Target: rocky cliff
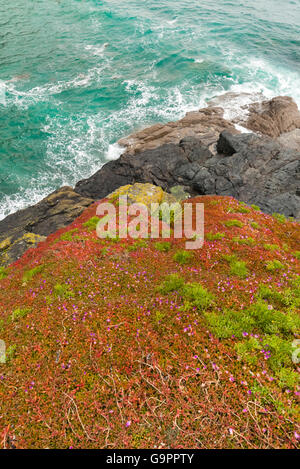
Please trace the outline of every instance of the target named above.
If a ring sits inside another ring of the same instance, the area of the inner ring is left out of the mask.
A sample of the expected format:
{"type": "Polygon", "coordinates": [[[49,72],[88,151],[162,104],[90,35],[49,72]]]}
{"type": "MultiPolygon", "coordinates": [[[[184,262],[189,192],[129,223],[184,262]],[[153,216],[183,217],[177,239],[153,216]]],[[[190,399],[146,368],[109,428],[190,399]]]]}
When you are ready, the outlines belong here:
{"type": "Polygon", "coordinates": [[[85,180],[78,182],[75,188],[61,188],[36,205],[11,215],[0,222],[0,265],[6,265],[17,259],[30,247],[37,245],[44,237],[69,224],[88,206],[121,186],[138,182],[148,182],[162,187],[168,191],[175,185],[181,185],[192,195],[216,194],[233,196],[249,204],[256,204],[267,213],[278,212],[288,217],[300,218],[300,114],[295,103],[288,97],[278,97],[269,101],[255,102],[243,107],[235,118],[226,121],[222,106],[237,98],[232,92],[212,101],[207,108],[188,113],[182,120],[165,124],[157,124],[151,127],[137,132],[119,141],[124,147],[124,153],[118,160],[108,162],[96,174],[85,180]],[[254,130],[255,134],[240,133],[242,129],[254,130]]]}
{"type": "Polygon", "coordinates": [[[112,161],[103,166],[97,173],[90,178],[79,182],[74,189],[84,197],[100,199],[119,186],[136,182],[149,182],[160,186],[169,191],[174,185],[183,185],[191,195],[202,194],[230,195],[249,204],[256,204],[267,213],[279,212],[287,216],[300,218],[300,153],[283,147],[278,142],[266,137],[260,137],[253,134],[244,134],[234,135],[227,131],[223,131],[220,136],[217,145],[217,153],[213,154],[201,140],[194,137],[186,137],[177,144],[173,143],[165,144],[152,150],[145,150],[133,155],[129,154],[122,155],[117,161],[112,161]]]}

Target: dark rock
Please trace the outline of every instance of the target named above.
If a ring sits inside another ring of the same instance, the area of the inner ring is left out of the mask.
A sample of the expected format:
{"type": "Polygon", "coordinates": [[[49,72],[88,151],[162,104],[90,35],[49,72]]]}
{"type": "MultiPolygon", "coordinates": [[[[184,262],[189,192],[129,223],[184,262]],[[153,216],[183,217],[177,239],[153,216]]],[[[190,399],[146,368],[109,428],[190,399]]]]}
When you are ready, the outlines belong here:
{"type": "Polygon", "coordinates": [[[217,151],[219,154],[223,154],[225,156],[231,156],[235,153],[237,152],[237,147],[236,149],[235,141],[232,134],[228,133],[230,132],[225,132],[221,133],[217,144],[217,151]]]}
{"type": "Polygon", "coordinates": [[[283,147],[276,141],[267,137],[262,137],[252,134],[240,134],[232,135],[227,130],[221,134],[218,144],[219,154],[214,155],[203,145],[202,141],[193,137],[184,138],[179,144],[166,144],[160,147],[133,155],[122,155],[118,160],[107,163],[92,177],[79,182],[74,189],[85,197],[100,199],[120,186],[137,182],[148,182],[159,186],[168,191],[175,185],[182,185],[188,188],[191,195],[204,194],[230,195],[247,203],[256,204],[267,213],[279,212],[300,219],[300,200],[299,196],[300,186],[299,176],[300,172],[300,153],[283,147]]]}
{"type": "Polygon", "coordinates": [[[53,233],[59,229],[66,226],[81,214],[84,209],[94,202],[92,199],[83,197],[77,193],[70,187],[63,187],[54,192],[34,206],[22,210],[10,215],[0,222],[0,265],[7,265],[16,260],[30,247],[34,247],[40,242],[44,240],[48,235],[53,233]]]}

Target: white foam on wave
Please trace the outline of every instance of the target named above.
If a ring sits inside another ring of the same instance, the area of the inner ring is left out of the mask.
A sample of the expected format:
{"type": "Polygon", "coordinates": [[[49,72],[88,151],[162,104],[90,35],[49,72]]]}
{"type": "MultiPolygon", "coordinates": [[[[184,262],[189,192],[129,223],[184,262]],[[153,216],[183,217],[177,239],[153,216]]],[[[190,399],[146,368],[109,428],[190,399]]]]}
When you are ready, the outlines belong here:
{"type": "Polygon", "coordinates": [[[113,143],[115,144],[110,144],[106,153],[105,154],[105,159],[108,160],[116,160],[124,153],[126,149],[118,144],[119,143],[113,143]]]}
{"type": "Polygon", "coordinates": [[[222,107],[224,110],[224,118],[231,121],[235,121],[237,119],[240,121],[246,121],[248,117],[248,106],[256,102],[261,102],[268,97],[262,93],[264,92],[255,92],[250,89],[246,86],[241,87],[238,85],[232,85],[229,91],[221,95],[219,95],[207,101],[209,105],[218,106],[222,107]]]}
{"type": "Polygon", "coordinates": [[[92,67],[85,73],[81,73],[72,79],[64,81],[59,81],[55,83],[47,83],[44,85],[35,87],[27,91],[21,91],[16,88],[14,82],[10,81],[5,82],[8,104],[13,104],[19,106],[17,107],[25,108],[34,103],[48,100],[52,97],[65,91],[77,88],[85,88],[92,84],[100,84],[102,79],[103,71],[110,66],[109,60],[98,66],[92,67]]]}
{"type": "Polygon", "coordinates": [[[0,104],[4,106],[6,106],[6,86],[5,82],[4,82],[0,80],[0,104]]]}
{"type": "Polygon", "coordinates": [[[248,72],[248,80],[244,83],[235,85],[236,89],[247,89],[254,93],[260,91],[266,98],[270,99],[273,97],[281,95],[287,95],[292,97],[300,108],[300,73],[292,70],[289,70],[280,65],[275,66],[262,58],[251,57],[245,58],[240,65],[241,73],[246,67],[248,72]]]}
{"type": "Polygon", "coordinates": [[[5,195],[1,202],[0,207],[0,220],[4,219],[7,216],[30,205],[33,205],[37,203],[50,193],[48,189],[48,191],[44,188],[40,188],[41,181],[34,179],[30,182],[32,182],[32,187],[28,188],[17,193],[12,195],[5,195]]]}
{"type": "Polygon", "coordinates": [[[85,50],[90,51],[92,54],[96,56],[103,57],[105,50],[109,45],[109,43],[105,43],[100,46],[92,45],[87,45],[85,46],[85,50]]]}
{"type": "MultiPolygon", "coordinates": [[[[295,100],[300,110],[300,74],[292,71],[285,70],[279,66],[275,67],[265,60],[254,57],[248,57],[247,59],[242,57],[240,64],[234,64],[235,74],[239,77],[239,69],[241,76],[247,76],[248,80],[242,83],[237,82],[233,82],[229,89],[223,94],[218,93],[212,100],[212,104],[219,105],[224,108],[224,118],[230,120],[246,121],[248,116],[248,106],[255,102],[261,102],[282,95],[290,96],[295,100]]],[[[247,131],[243,126],[238,130],[247,131]]]]}
{"type": "Polygon", "coordinates": [[[247,128],[237,124],[234,124],[234,126],[236,129],[237,130],[241,132],[242,133],[252,133],[252,131],[248,129],[247,128]]]}
{"type": "Polygon", "coordinates": [[[175,19],[167,21],[167,24],[172,25],[177,23],[178,19],[176,17],[175,19]]]}

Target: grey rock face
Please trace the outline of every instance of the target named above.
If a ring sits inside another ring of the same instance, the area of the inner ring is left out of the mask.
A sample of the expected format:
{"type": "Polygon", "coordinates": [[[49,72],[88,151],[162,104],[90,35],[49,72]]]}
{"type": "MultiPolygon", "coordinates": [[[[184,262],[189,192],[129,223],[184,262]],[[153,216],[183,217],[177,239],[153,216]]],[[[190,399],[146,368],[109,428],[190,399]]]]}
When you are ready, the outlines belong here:
{"type": "Polygon", "coordinates": [[[267,137],[260,137],[253,134],[234,134],[224,131],[220,136],[217,147],[218,153],[214,156],[201,141],[193,137],[187,137],[178,144],[166,144],[156,149],[144,151],[134,155],[122,155],[118,160],[107,163],[92,177],[79,182],[74,189],[84,197],[100,199],[119,186],[136,182],[149,182],[160,186],[165,190],[169,191],[175,185],[184,185],[191,195],[206,194],[229,195],[250,204],[256,204],[267,213],[279,212],[300,219],[300,153],[296,151],[282,147],[279,142],[267,137]]]}

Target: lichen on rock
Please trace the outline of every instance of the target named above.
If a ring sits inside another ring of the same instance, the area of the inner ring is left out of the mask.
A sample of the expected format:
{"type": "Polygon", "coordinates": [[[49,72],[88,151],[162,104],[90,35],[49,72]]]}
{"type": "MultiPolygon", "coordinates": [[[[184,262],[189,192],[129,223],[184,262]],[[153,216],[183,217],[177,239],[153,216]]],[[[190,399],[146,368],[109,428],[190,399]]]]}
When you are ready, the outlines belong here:
{"type": "Polygon", "coordinates": [[[161,187],[148,183],[136,183],[132,185],[127,185],[123,186],[116,190],[112,193],[108,195],[108,199],[114,201],[119,198],[120,199],[127,195],[128,204],[144,204],[147,208],[151,208],[151,203],[156,203],[160,204],[165,202],[169,203],[173,203],[177,200],[175,196],[164,191],[161,187]]]}

